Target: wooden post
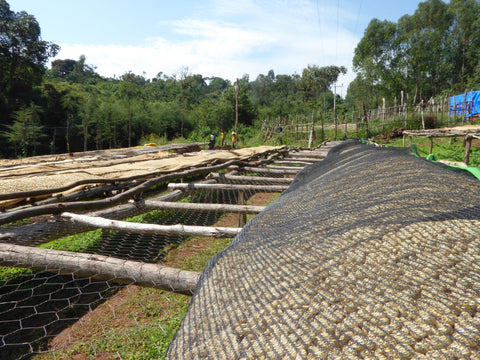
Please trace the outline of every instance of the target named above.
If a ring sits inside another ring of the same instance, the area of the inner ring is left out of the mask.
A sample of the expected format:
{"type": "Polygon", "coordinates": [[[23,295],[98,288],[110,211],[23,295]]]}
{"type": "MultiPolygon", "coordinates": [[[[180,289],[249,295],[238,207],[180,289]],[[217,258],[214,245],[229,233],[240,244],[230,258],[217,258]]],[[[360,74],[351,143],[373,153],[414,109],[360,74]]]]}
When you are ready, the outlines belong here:
{"type": "Polygon", "coordinates": [[[422,100],[420,105],[421,107],[421,113],[422,125],[422,129],[425,130],[424,112],[423,100],[422,100]]]}
{"type": "MultiPolygon", "coordinates": [[[[400,108],[401,118],[404,118],[405,114],[404,113],[404,93],[402,89],[401,94],[401,103],[400,108]]],[[[400,122],[401,124],[401,119],[400,122]]]]}
{"type": "Polygon", "coordinates": [[[321,141],[323,144],[324,140],[324,124],[325,112],[324,112],[322,117],[321,118],[321,141]]]}
{"type": "Polygon", "coordinates": [[[355,117],[356,134],[357,139],[358,138],[359,128],[358,117],[355,117]]]}
{"type": "MultiPolygon", "coordinates": [[[[247,214],[244,212],[238,214],[238,226],[239,228],[243,228],[245,225],[247,221],[247,214]]],[[[246,203],[245,196],[245,192],[243,191],[239,191],[238,194],[238,205],[245,205],[246,203]]]]}
{"type": "Polygon", "coordinates": [[[314,129],[313,114],[312,115],[312,122],[309,138],[308,148],[311,148],[312,143],[314,135],[314,129]]]}
{"type": "Polygon", "coordinates": [[[365,138],[368,138],[368,117],[366,108],[365,103],[363,104],[364,118],[366,131],[365,134],[365,138]]]}
{"type": "Polygon", "coordinates": [[[450,94],[447,94],[447,99],[448,103],[447,101],[448,121],[448,126],[450,126],[451,121],[451,117],[450,100],[450,94]]]}
{"type": "Polygon", "coordinates": [[[385,109],[386,111],[385,104],[385,99],[383,96],[382,101],[383,99],[382,114],[382,132],[384,132],[385,120],[385,109]]]}
{"type": "Polygon", "coordinates": [[[469,163],[470,151],[471,149],[472,137],[466,134],[464,142],[465,150],[464,162],[468,167],[469,163]]]}
{"type": "Polygon", "coordinates": [[[431,137],[429,138],[430,142],[429,154],[432,154],[433,152],[433,137],[431,137]]]}
{"type": "Polygon", "coordinates": [[[408,108],[409,96],[407,92],[406,96],[405,111],[405,128],[409,127],[408,126],[408,108]]]}
{"type": "Polygon", "coordinates": [[[397,112],[398,112],[397,101],[397,97],[395,96],[394,100],[393,119],[393,125],[394,123],[393,127],[396,128],[397,112]]]}
{"type": "Polygon", "coordinates": [[[295,122],[295,140],[298,140],[298,115],[296,115],[295,122]]]}
{"type": "Polygon", "coordinates": [[[453,100],[453,113],[454,120],[453,122],[455,126],[456,124],[456,112],[457,114],[456,105],[456,100],[454,95],[453,100]]]}
{"type": "Polygon", "coordinates": [[[441,99],[440,117],[440,121],[441,125],[439,126],[443,126],[444,111],[445,99],[443,96],[441,99]]]}

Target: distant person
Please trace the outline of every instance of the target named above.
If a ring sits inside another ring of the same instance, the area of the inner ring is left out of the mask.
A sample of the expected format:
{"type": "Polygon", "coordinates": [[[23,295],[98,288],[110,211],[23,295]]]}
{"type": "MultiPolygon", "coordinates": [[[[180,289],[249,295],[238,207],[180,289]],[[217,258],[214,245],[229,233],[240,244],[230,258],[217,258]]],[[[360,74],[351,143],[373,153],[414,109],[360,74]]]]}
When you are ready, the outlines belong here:
{"type": "Polygon", "coordinates": [[[215,136],[213,133],[210,135],[209,148],[209,149],[213,149],[215,145],[215,136]]]}
{"type": "Polygon", "coordinates": [[[234,132],[232,132],[232,148],[236,148],[237,144],[237,134],[234,132]]]}
{"type": "Polygon", "coordinates": [[[221,146],[222,148],[225,144],[225,139],[226,133],[225,131],[221,131],[221,146]]]}

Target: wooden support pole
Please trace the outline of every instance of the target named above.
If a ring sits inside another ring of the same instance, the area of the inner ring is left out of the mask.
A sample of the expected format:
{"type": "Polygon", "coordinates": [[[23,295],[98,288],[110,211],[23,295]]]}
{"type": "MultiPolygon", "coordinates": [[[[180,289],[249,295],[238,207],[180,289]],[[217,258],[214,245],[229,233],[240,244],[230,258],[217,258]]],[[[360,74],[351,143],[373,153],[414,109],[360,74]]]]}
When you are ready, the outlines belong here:
{"type": "Polygon", "coordinates": [[[153,264],[127,260],[95,254],[78,253],[17,245],[0,243],[0,265],[26,268],[57,273],[74,274],[81,277],[90,277],[95,279],[112,281],[123,284],[133,283],[189,295],[193,295],[200,273],[153,264]]]}
{"type": "Polygon", "coordinates": [[[430,137],[429,139],[430,143],[429,154],[432,154],[433,152],[433,137],[430,137]]]}
{"type": "Polygon", "coordinates": [[[102,218],[64,212],[60,216],[71,219],[74,222],[98,228],[119,231],[148,234],[152,234],[196,236],[219,237],[234,237],[242,230],[238,228],[214,227],[190,226],[181,224],[171,225],[167,225],[147,224],[113,220],[102,218]]]}
{"type": "Polygon", "coordinates": [[[253,182],[260,183],[263,185],[284,184],[288,185],[294,180],[291,178],[266,177],[258,176],[240,176],[216,173],[212,173],[207,176],[208,179],[215,179],[220,182],[225,183],[238,183],[236,184],[242,183],[244,184],[253,182]]]}
{"type": "Polygon", "coordinates": [[[254,214],[260,213],[265,207],[261,206],[222,204],[189,203],[179,202],[171,202],[152,200],[145,200],[144,204],[146,208],[151,209],[173,210],[188,211],[213,212],[245,213],[249,213],[254,214]]]}
{"type": "Polygon", "coordinates": [[[468,167],[469,163],[470,151],[471,151],[472,137],[467,135],[465,138],[464,142],[465,146],[465,151],[464,162],[468,167]]]}
{"type": "Polygon", "coordinates": [[[292,166],[284,166],[270,165],[266,165],[265,168],[270,169],[280,170],[284,170],[286,171],[294,169],[295,171],[299,171],[303,169],[304,167],[305,166],[300,166],[296,167],[292,166]]]}
{"type": "MultiPolygon", "coordinates": [[[[240,228],[244,228],[242,227],[246,225],[247,219],[246,213],[239,213],[238,216],[238,227],[240,228]]],[[[243,191],[239,191],[238,194],[238,205],[240,205],[241,206],[246,204],[245,192],[243,191]]]]}
{"type": "Polygon", "coordinates": [[[290,167],[289,169],[286,169],[278,167],[250,167],[246,166],[248,167],[239,167],[238,170],[239,171],[247,172],[252,173],[267,174],[276,175],[295,175],[303,169],[304,168],[294,168],[290,167]]]}
{"type": "Polygon", "coordinates": [[[296,164],[303,165],[309,165],[317,161],[312,161],[309,159],[305,160],[307,161],[295,159],[288,160],[288,159],[286,160],[277,160],[273,163],[275,164],[286,165],[298,165],[296,164]]]}
{"type": "Polygon", "coordinates": [[[308,158],[310,159],[314,159],[317,161],[322,159],[325,158],[329,150],[327,149],[325,150],[321,149],[323,150],[302,151],[301,151],[294,153],[289,153],[286,158],[292,158],[304,160],[308,158]]]}
{"type": "MultiPolygon", "coordinates": [[[[302,157],[293,155],[293,156],[290,155],[284,158],[287,161],[294,161],[309,164],[317,162],[325,157],[316,156],[314,157],[302,157]]],[[[278,163],[278,161],[274,162],[277,163],[278,163]]]]}
{"type": "Polygon", "coordinates": [[[170,183],[167,188],[174,190],[178,189],[182,190],[213,190],[236,191],[244,191],[267,192],[282,192],[289,186],[283,185],[246,185],[224,184],[205,184],[187,183],[183,184],[177,183],[170,183]]]}

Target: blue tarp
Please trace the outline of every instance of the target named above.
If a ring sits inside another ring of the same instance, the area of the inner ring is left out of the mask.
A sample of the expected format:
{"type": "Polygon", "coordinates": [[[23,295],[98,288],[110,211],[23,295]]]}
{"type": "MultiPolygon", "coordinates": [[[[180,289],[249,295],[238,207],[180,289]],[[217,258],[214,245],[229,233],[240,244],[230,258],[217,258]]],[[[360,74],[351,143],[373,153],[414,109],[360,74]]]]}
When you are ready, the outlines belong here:
{"type": "Polygon", "coordinates": [[[473,91],[465,94],[457,95],[450,98],[450,117],[455,115],[469,117],[480,113],[480,91],[473,91]]]}

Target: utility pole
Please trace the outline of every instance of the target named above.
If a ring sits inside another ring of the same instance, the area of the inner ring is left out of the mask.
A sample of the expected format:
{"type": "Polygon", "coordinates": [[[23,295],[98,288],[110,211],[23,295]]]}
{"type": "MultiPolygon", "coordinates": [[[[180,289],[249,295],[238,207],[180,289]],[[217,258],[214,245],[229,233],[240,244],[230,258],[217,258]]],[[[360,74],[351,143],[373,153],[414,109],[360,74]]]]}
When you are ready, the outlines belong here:
{"type": "MultiPolygon", "coordinates": [[[[334,87],[334,111],[333,109],[334,125],[335,132],[334,136],[336,141],[337,133],[337,126],[336,117],[337,119],[336,112],[336,88],[337,86],[335,82],[334,87]]],[[[342,85],[339,85],[339,87],[343,87],[343,83],[342,85]]]]}
{"type": "Polygon", "coordinates": [[[335,132],[334,133],[334,140],[336,140],[337,136],[337,131],[336,114],[336,82],[334,85],[334,107],[333,112],[334,128],[335,132]]]}
{"type": "Polygon", "coordinates": [[[235,148],[237,148],[238,140],[238,135],[237,131],[238,123],[238,104],[239,86],[239,79],[237,78],[235,89],[236,102],[235,103],[235,135],[236,139],[235,144],[235,148]]]}

